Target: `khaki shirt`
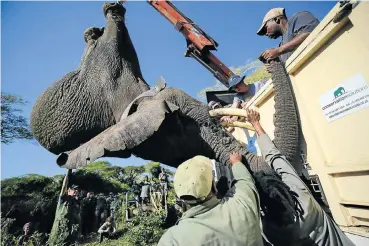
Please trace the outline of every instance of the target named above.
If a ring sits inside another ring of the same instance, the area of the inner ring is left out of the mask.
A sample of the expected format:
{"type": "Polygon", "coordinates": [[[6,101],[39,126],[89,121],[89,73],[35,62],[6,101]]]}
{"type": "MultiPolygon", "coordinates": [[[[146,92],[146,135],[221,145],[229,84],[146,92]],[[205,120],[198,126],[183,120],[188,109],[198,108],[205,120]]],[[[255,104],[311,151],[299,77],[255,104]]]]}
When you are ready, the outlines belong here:
{"type": "Polygon", "coordinates": [[[203,203],[189,209],[177,223],[178,224],[168,229],[158,243],[159,246],[180,245],[186,246],[209,245],[245,246],[250,245],[256,246],[263,245],[260,226],[260,221],[259,198],[253,179],[245,166],[241,163],[236,163],[232,168],[235,184],[235,192],[232,197],[226,197],[222,199],[218,199],[214,197],[203,203]]]}
{"type": "Polygon", "coordinates": [[[270,242],[275,245],[299,245],[338,246],[354,246],[354,245],[338,226],[323,210],[313,197],[308,188],[295,171],[292,166],[274,145],[268,135],[264,134],[258,137],[257,141],[262,154],[266,161],[278,174],[282,179],[282,180],[290,189],[298,194],[297,200],[303,209],[303,213],[299,219],[293,224],[286,227],[277,226],[267,221],[263,220],[263,229],[264,233],[270,242]]]}

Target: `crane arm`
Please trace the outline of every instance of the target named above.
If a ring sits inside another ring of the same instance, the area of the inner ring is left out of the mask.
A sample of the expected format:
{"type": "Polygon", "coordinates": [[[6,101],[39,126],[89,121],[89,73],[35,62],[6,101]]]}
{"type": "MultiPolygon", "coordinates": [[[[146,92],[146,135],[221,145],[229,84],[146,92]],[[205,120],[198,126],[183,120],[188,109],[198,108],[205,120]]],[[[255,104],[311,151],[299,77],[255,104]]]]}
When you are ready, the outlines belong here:
{"type": "Polygon", "coordinates": [[[158,11],[162,15],[174,25],[177,30],[183,34],[186,39],[187,45],[187,49],[185,53],[185,57],[192,57],[207,69],[222,83],[228,88],[230,84],[236,84],[242,81],[245,78],[234,74],[232,71],[215,56],[210,52],[218,46],[217,42],[208,35],[190,19],[178,10],[170,1],[156,0],[149,0],[148,3],[158,11]]]}

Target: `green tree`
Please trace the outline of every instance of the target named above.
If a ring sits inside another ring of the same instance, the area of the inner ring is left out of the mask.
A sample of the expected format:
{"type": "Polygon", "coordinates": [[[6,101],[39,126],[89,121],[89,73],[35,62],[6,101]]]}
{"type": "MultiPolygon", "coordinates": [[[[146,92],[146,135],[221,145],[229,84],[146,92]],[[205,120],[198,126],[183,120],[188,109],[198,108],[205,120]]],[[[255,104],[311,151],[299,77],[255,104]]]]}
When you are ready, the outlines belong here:
{"type": "Polygon", "coordinates": [[[157,178],[158,178],[161,171],[161,167],[159,162],[151,162],[146,165],[145,166],[146,173],[148,173],[152,175],[152,177],[157,178]]]}
{"type": "Polygon", "coordinates": [[[120,178],[121,182],[123,182],[127,184],[131,187],[138,178],[144,173],[145,173],[145,167],[143,166],[126,166],[128,167],[124,167],[122,173],[121,171],[120,178]]]}
{"type": "Polygon", "coordinates": [[[22,106],[28,103],[28,102],[18,96],[10,94],[5,93],[1,93],[1,118],[2,116],[1,125],[1,142],[5,144],[9,144],[13,142],[17,139],[33,140],[33,137],[29,127],[28,120],[24,116],[20,115],[23,111],[17,106],[22,106]]]}

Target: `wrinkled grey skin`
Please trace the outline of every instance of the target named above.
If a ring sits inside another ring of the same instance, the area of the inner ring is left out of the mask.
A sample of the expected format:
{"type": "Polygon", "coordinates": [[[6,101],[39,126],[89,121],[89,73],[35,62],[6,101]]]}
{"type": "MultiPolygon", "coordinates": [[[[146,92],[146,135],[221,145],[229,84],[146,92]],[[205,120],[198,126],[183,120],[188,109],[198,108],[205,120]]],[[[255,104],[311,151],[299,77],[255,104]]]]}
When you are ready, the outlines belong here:
{"type": "Polygon", "coordinates": [[[78,70],[69,73],[49,87],[39,97],[34,106],[31,116],[31,127],[33,134],[40,144],[54,154],[58,154],[64,151],[72,150],[114,124],[118,121],[125,108],[136,96],[149,89],[142,76],[137,56],[124,22],[125,9],[115,4],[104,4],[103,8],[107,21],[105,30],[91,28],[86,31],[84,37],[87,43],[84,56],[78,70]]]}
{"type": "MultiPolygon", "coordinates": [[[[31,126],[37,140],[47,149],[56,154],[60,154],[56,162],[63,168],[79,168],[101,157],[112,157],[127,158],[132,155],[176,167],[184,161],[196,155],[203,155],[228,164],[230,151],[239,151],[243,153],[244,159],[252,171],[271,170],[261,158],[252,154],[223,129],[217,120],[210,117],[207,105],[196,100],[180,90],[172,88],[164,89],[155,96],[141,100],[132,108],[131,113],[126,119],[119,120],[125,108],[133,99],[148,88],[140,72],[138,60],[122,19],[123,7],[115,4],[103,5],[107,10],[107,25],[102,36],[93,41],[94,45],[83,60],[80,68],[72,78],[67,77],[57,82],[41,95],[32,112],[31,126]],[[47,113],[54,108],[58,111],[53,114],[47,113]],[[121,27],[124,32],[117,32],[117,27],[121,27]]],[[[271,67],[275,93],[275,144],[291,161],[297,152],[298,140],[298,124],[295,105],[290,82],[281,63],[274,62],[271,67]]]]}

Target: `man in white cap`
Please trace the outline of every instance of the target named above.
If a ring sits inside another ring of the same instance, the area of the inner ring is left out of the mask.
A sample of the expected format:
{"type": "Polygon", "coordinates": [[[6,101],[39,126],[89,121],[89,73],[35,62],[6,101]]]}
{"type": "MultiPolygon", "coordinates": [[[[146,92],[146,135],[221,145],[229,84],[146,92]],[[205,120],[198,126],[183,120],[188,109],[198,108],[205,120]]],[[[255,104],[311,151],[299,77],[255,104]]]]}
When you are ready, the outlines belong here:
{"type": "Polygon", "coordinates": [[[181,164],[177,170],[174,179],[174,187],[176,194],[189,208],[175,226],[169,228],[159,241],[158,246],[171,245],[238,245],[263,245],[260,226],[260,221],[259,198],[253,178],[247,169],[241,162],[242,155],[231,153],[230,158],[235,184],[235,192],[232,197],[226,197],[222,199],[217,199],[213,189],[213,185],[212,164],[211,160],[203,156],[197,156],[181,164]]]}
{"type": "Polygon", "coordinates": [[[261,57],[268,61],[273,60],[278,57],[279,57],[282,62],[286,62],[289,57],[308,36],[315,28],[319,24],[319,20],[313,16],[310,12],[305,11],[299,12],[295,14],[288,19],[285,12],[285,8],[273,8],[267,12],[259,29],[256,33],[261,36],[266,36],[272,39],[275,39],[282,36],[282,40],[279,47],[266,50],[262,53],[261,57]]]}

